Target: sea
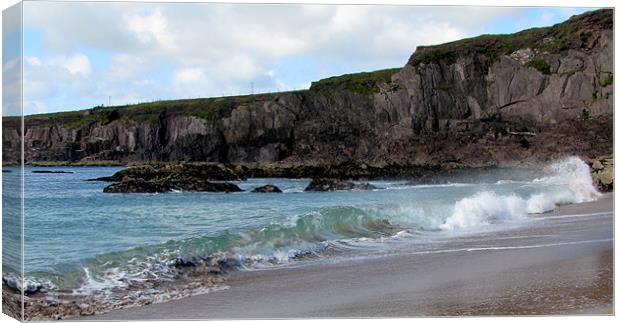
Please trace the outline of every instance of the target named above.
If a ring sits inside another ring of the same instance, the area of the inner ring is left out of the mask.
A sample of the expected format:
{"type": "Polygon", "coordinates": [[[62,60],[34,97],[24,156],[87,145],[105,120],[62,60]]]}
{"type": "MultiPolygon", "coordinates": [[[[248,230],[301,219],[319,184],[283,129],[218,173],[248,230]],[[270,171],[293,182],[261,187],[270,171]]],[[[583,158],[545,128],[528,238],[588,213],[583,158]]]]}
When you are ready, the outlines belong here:
{"type": "Polygon", "coordinates": [[[379,257],[386,254],[441,251],[443,241],[530,225],[540,215],[554,210],[558,205],[593,201],[600,196],[592,184],[588,165],[575,156],[540,166],[537,171],[516,179],[511,169],[504,169],[480,180],[463,178],[431,184],[402,179],[361,181],[374,185],[377,189],[365,191],[304,192],[311,179],[259,178],[233,182],[246,191],[237,193],[174,192],[155,194],[111,194],[102,192],[109,183],[86,180],[115,174],[119,167],[3,167],[3,197],[5,212],[3,219],[3,280],[10,288],[21,289],[34,296],[69,300],[84,297],[113,306],[129,300],[156,302],[227,288],[224,281],[212,281],[208,284],[195,284],[207,275],[219,276],[233,270],[257,270],[340,261],[362,257],[379,257]],[[19,279],[20,261],[19,237],[21,230],[19,213],[5,206],[18,201],[19,193],[14,190],[22,170],[24,177],[24,283],[19,279]],[[252,193],[251,189],[268,184],[277,185],[284,193],[252,193]],[[71,173],[35,173],[36,170],[66,171],[71,173]]]}

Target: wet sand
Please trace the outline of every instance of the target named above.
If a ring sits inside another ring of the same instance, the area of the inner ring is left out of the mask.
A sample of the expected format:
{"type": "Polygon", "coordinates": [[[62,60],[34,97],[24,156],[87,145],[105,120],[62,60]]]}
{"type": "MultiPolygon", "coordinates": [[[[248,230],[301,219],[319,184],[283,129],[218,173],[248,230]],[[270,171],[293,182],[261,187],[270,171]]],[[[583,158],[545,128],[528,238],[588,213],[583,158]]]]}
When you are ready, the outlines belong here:
{"type": "Polygon", "coordinates": [[[540,215],[530,225],[449,242],[436,252],[397,252],[375,258],[355,259],[297,267],[231,273],[226,282],[230,289],[159,304],[119,310],[96,316],[78,318],[93,320],[148,320],[199,319],[263,318],[362,317],[451,316],[470,315],[613,314],[613,194],[608,194],[595,202],[563,206],[552,213],[540,215]]]}

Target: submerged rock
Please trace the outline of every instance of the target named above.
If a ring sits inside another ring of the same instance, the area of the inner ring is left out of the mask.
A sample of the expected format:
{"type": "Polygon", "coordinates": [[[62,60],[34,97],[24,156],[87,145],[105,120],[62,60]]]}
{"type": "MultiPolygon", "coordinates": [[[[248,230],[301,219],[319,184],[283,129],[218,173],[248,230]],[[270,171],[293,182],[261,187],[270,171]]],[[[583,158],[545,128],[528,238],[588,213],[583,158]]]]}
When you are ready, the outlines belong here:
{"type": "Polygon", "coordinates": [[[42,170],[33,170],[32,173],[49,174],[64,174],[62,173],[71,174],[75,172],[70,171],[60,171],[42,170]]]}
{"type": "Polygon", "coordinates": [[[366,183],[357,184],[350,181],[335,179],[330,179],[323,178],[319,179],[313,179],[309,185],[305,189],[305,191],[316,191],[323,192],[327,191],[348,190],[369,190],[376,189],[376,187],[370,184],[366,183]]]}
{"type": "Polygon", "coordinates": [[[252,190],[252,192],[257,193],[282,193],[282,191],[276,186],[268,184],[263,186],[257,187],[252,190]]]}

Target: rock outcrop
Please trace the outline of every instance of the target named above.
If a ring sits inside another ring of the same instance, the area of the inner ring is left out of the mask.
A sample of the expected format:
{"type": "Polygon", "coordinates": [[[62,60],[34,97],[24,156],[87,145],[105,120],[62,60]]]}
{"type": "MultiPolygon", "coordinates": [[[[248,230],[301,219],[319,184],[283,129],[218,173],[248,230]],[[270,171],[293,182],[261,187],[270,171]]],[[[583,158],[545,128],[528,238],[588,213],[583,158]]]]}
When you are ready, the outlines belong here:
{"type": "Polygon", "coordinates": [[[280,189],[276,186],[268,184],[263,186],[257,187],[252,190],[252,192],[257,193],[282,193],[281,189],[280,189]]]}
{"type": "Polygon", "coordinates": [[[595,158],[588,161],[591,171],[593,182],[599,191],[604,192],[609,192],[613,191],[614,179],[614,163],[613,156],[605,156],[603,157],[595,158]]]}
{"type": "Polygon", "coordinates": [[[105,181],[116,182],[104,188],[104,193],[160,193],[176,191],[213,192],[238,192],[243,191],[236,185],[231,183],[221,182],[213,182],[210,180],[215,180],[238,179],[234,173],[229,173],[227,168],[222,165],[193,165],[180,164],[176,165],[168,165],[158,168],[148,165],[130,167],[119,171],[112,176],[94,179],[98,181],[105,181]]]}
{"type": "Polygon", "coordinates": [[[120,182],[112,184],[104,188],[103,193],[163,193],[176,191],[197,192],[222,192],[229,193],[243,191],[236,185],[231,183],[221,182],[196,181],[191,178],[154,180],[145,180],[138,178],[125,178],[120,182]]]}
{"type": "Polygon", "coordinates": [[[324,178],[320,179],[313,179],[310,183],[305,189],[305,191],[325,192],[329,191],[350,190],[372,190],[377,188],[372,185],[367,183],[363,183],[359,184],[349,181],[336,179],[327,179],[324,178]]]}
{"type": "MultiPolygon", "coordinates": [[[[25,160],[29,163],[51,162],[72,163],[120,163],[207,162],[254,165],[257,173],[271,163],[285,168],[295,166],[363,164],[373,170],[391,168],[509,166],[542,162],[573,154],[593,157],[611,154],[613,150],[613,10],[604,9],[572,17],[568,21],[551,27],[530,29],[511,35],[486,35],[441,45],[417,48],[404,68],[334,77],[313,83],[309,90],[249,96],[156,102],[120,107],[106,107],[67,113],[29,116],[25,118],[25,160]]],[[[5,163],[19,161],[19,118],[3,118],[3,154],[5,163]]]]}

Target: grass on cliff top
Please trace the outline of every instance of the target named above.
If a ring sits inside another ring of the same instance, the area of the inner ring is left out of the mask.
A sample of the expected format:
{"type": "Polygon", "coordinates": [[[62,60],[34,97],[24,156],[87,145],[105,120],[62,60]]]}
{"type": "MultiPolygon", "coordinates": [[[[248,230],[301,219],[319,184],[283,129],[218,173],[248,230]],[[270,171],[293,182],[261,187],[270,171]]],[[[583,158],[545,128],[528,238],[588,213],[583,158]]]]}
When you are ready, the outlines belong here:
{"type": "MultiPolygon", "coordinates": [[[[132,121],[142,123],[152,123],[157,122],[162,114],[169,115],[176,115],[193,116],[209,120],[215,119],[224,116],[237,106],[243,106],[253,102],[271,100],[282,94],[300,92],[298,91],[289,91],[250,95],[208,98],[166,100],[127,105],[104,107],[100,106],[85,110],[43,114],[24,116],[29,125],[49,125],[54,124],[71,129],[80,129],[95,123],[106,124],[117,120],[122,121],[132,121]]],[[[15,123],[20,117],[4,117],[2,122],[15,123]]]]}
{"type": "Polygon", "coordinates": [[[382,83],[390,83],[392,75],[398,72],[401,68],[393,68],[375,71],[341,75],[320,80],[312,83],[310,89],[311,91],[320,92],[339,90],[346,90],[357,93],[366,94],[378,93],[379,89],[378,85],[382,83]]]}
{"type": "MultiPolygon", "coordinates": [[[[235,107],[248,107],[251,102],[267,101],[275,99],[279,96],[284,94],[308,92],[321,92],[337,90],[345,90],[364,94],[375,93],[379,91],[378,84],[391,82],[391,76],[401,69],[395,68],[369,72],[343,75],[329,78],[312,83],[310,91],[304,90],[223,97],[171,100],[166,100],[127,105],[105,107],[100,106],[85,110],[42,114],[25,116],[25,120],[30,126],[54,124],[69,129],[80,129],[96,123],[103,124],[108,124],[114,121],[125,122],[152,123],[157,122],[162,115],[177,115],[192,116],[209,120],[213,120],[227,116],[235,107]]],[[[9,124],[17,122],[20,117],[5,117],[3,121],[9,124]]]]}
{"type": "Polygon", "coordinates": [[[530,48],[551,53],[557,53],[568,49],[581,47],[583,38],[588,36],[594,31],[604,29],[613,29],[613,9],[602,9],[573,16],[564,22],[549,27],[533,28],[525,30],[512,34],[485,35],[432,46],[419,46],[408,62],[414,65],[425,63],[442,61],[450,64],[455,62],[460,57],[474,53],[485,54],[491,63],[497,61],[501,56],[510,54],[521,48],[530,48]]]}

